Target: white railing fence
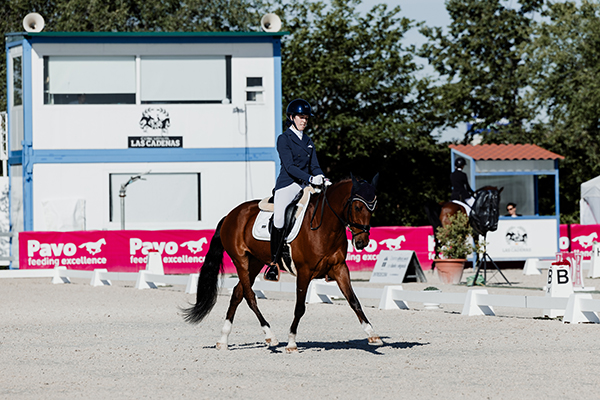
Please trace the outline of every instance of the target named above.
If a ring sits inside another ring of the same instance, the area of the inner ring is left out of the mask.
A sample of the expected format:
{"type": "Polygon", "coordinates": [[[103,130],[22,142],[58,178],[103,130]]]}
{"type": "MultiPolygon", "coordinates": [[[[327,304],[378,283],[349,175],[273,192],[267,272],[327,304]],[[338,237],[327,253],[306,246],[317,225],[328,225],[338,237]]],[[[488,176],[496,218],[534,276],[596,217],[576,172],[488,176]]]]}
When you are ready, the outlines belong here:
{"type": "MultiPolygon", "coordinates": [[[[484,315],[495,315],[493,307],[503,307],[548,310],[560,310],[564,323],[599,323],[600,300],[593,299],[590,293],[575,293],[567,297],[505,295],[489,294],[486,289],[470,289],[465,293],[444,293],[440,291],[405,291],[402,286],[397,285],[381,288],[353,287],[358,298],[379,300],[379,309],[385,310],[402,309],[409,309],[409,302],[425,304],[425,308],[434,308],[441,304],[454,304],[463,305],[462,314],[467,316],[484,315]]],[[[49,269],[0,270],[0,278],[51,278],[51,282],[55,284],[70,283],[72,278],[89,279],[91,286],[111,285],[113,281],[135,281],[135,289],[147,289],[167,285],[181,285],[186,287],[185,293],[192,294],[196,293],[199,274],[181,275],[167,275],[144,270],[137,272],[109,272],[105,269],[97,269],[92,271],[70,270],[63,266],[49,269]]],[[[333,299],[344,298],[336,282],[326,282],[322,280],[314,280],[309,286],[306,303],[333,303],[333,299]]],[[[265,291],[295,293],[296,287],[295,282],[272,282],[257,280],[252,288],[258,298],[266,298],[265,291]]],[[[232,289],[238,282],[238,278],[226,278],[221,281],[221,289],[232,289]]]]}

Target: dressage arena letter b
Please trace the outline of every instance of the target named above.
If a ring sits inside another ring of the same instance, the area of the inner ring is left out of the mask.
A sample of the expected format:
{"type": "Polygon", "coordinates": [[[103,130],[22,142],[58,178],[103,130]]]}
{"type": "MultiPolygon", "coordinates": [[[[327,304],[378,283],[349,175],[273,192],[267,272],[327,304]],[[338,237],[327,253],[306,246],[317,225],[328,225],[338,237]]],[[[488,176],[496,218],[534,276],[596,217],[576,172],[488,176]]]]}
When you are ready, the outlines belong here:
{"type": "Polygon", "coordinates": [[[568,278],[569,272],[570,271],[563,269],[559,269],[557,272],[557,280],[558,284],[565,284],[569,282],[569,276],[568,278]]]}

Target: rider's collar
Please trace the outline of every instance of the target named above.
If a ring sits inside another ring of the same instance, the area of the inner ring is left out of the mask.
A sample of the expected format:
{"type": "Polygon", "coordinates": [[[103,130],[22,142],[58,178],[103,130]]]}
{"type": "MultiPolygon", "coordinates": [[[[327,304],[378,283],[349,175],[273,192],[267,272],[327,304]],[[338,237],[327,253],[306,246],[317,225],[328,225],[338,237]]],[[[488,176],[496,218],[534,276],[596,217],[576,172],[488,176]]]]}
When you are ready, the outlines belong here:
{"type": "Polygon", "coordinates": [[[303,136],[303,131],[299,131],[294,125],[291,125],[290,128],[298,137],[301,141],[303,136]]]}

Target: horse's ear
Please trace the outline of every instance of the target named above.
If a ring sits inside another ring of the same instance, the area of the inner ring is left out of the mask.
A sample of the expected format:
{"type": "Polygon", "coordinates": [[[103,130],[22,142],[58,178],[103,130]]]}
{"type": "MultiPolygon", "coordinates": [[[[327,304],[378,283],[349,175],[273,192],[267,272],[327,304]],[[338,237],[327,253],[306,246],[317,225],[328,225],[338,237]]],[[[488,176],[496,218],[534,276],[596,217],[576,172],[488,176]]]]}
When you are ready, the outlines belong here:
{"type": "Polygon", "coordinates": [[[353,184],[353,187],[357,187],[359,186],[358,182],[352,173],[353,172],[350,172],[350,176],[353,184]]]}
{"type": "Polygon", "coordinates": [[[501,187],[498,192],[499,194],[503,191],[504,187],[501,187]]]}
{"type": "Polygon", "coordinates": [[[371,184],[372,185],[375,190],[376,188],[378,183],[379,177],[379,173],[377,173],[373,178],[371,184]]]}

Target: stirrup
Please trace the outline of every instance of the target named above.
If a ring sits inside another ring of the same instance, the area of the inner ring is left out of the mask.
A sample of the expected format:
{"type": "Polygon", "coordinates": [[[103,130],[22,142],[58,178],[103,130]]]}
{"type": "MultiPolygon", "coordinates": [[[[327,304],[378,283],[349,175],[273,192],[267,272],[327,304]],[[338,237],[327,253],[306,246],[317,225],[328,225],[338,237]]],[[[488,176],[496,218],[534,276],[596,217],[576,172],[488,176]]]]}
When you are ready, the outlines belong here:
{"type": "Polygon", "coordinates": [[[279,281],[280,277],[280,270],[277,264],[275,263],[271,263],[273,264],[268,265],[266,270],[264,274],[264,279],[268,281],[275,281],[275,282],[279,281]]]}

